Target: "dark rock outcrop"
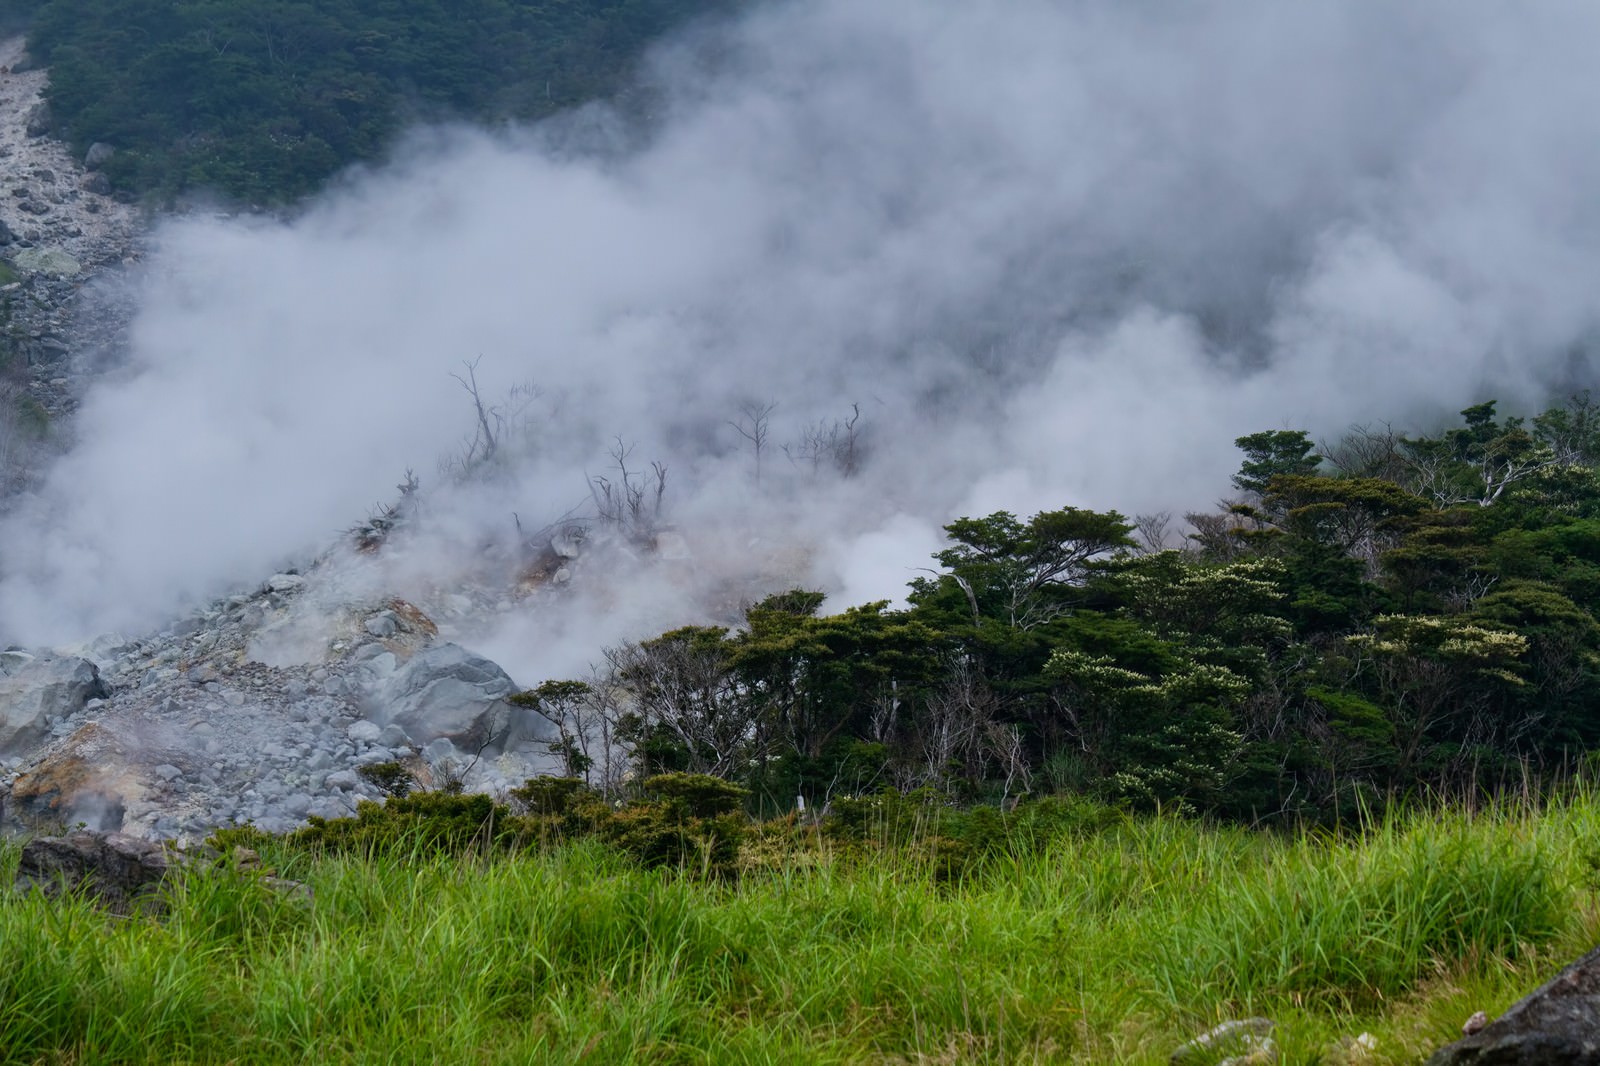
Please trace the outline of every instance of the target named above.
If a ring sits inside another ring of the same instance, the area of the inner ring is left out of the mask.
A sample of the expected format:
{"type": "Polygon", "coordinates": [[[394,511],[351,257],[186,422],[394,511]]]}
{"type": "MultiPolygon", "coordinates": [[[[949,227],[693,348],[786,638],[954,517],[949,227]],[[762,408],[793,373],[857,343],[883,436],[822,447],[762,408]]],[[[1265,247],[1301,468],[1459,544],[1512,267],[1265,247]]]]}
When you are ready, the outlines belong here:
{"type": "Polygon", "coordinates": [[[17,873],[16,887],[20,892],[41,891],[52,898],[64,892],[84,892],[92,895],[109,908],[122,913],[156,907],[155,896],[174,865],[164,845],[119,834],[79,831],[60,837],[35,837],[24,846],[17,873]]]}
{"type": "Polygon", "coordinates": [[[14,887],[20,894],[38,891],[53,899],[65,893],[83,893],[115,913],[159,913],[165,909],[160,892],[172,877],[185,871],[213,875],[233,873],[259,878],[259,883],[272,890],[303,901],[311,900],[311,889],[299,882],[276,877],[260,869],[259,856],[247,849],[237,849],[225,855],[210,847],[181,852],[161,843],[114,833],[78,831],[59,837],[35,837],[24,846],[14,887]]]}
{"type": "Polygon", "coordinates": [[[1498,1020],[1436,1052],[1428,1061],[1429,1066],[1600,1066],[1600,948],[1594,949],[1506,1011],[1498,1020]]]}

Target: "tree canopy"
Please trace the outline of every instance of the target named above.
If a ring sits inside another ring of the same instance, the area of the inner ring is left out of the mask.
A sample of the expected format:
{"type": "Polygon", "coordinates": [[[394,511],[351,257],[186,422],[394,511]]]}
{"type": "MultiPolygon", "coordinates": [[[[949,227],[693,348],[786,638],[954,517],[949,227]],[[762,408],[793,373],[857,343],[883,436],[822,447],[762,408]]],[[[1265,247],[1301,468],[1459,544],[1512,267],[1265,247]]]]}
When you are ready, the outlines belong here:
{"type": "Polygon", "coordinates": [[[792,590],[748,608],[742,627],[678,630],[613,655],[644,771],[710,768],[733,778],[769,809],[892,787],[972,800],[1074,790],[1137,806],[1162,806],[1244,819],[1339,820],[1411,792],[1512,787],[1579,769],[1600,737],[1600,493],[1586,396],[1530,419],[1498,419],[1492,403],[1464,410],[1461,424],[1426,437],[1353,430],[1350,439],[1319,447],[1297,430],[1241,436],[1243,498],[1190,518],[1194,531],[1180,548],[1139,547],[1123,515],[1068,507],[1021,518],[1007,512],[952,520],[932,574],[914,581],[905,609],[878,603],[827,614],[820,594],[792,590]]]}
{"type": "Polygon", "coordinates": [[[51,69],[49,98],[59,129],[80,152],[98,140],[118,149],[104,169],[114,185],[134,193],[163,196],[202,186],[256,204],[287,202],[310,192],[345,165],[378,157],[408,120],[417,118],[536,119],[590,100],[616,96],[642,49],[672,28],[735,5],[739,0],[465,0],[453,4],[390,0],[193,0],[165,4],[149,0],[8,0],[0,5],[0,21],[30,21],[29,51],[51,69]]]}

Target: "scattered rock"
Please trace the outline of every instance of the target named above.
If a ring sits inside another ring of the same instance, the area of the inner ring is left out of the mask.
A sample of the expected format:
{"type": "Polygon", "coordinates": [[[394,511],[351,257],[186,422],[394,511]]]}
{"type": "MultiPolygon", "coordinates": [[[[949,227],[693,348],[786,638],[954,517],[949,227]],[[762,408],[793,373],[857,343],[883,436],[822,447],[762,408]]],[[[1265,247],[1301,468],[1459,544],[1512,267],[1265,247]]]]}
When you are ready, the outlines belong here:
{"type": "Polygon", "coordinates": [[[266,583],[265,587],[267,591],[278,593],[285,592],[299,588],[304,584],[305,580],[301,575],[281,573],[272,576],[266,583]]]}
{"type": "Polygon", "coordinates": [[[1171,1066],[1211,1066],[1263,1066],[1276,1060],[1276,1050],[1272,1037],[1275,1023],[1265,1018],[1250,1018],[1225,1021],[1177,1048],[1168,1059],[1171,1066]]]}
{"type": "Polygon", "coordinates": [[[13,648],[0,653],[0,673],[10,675],[25,667],[35,660],[35,656],[20,649],[13,648]]]}
{"type": "Polygon", "coordinates": [[[118,833],[79,831],[62,836],[33,838],[23,848],[14,887],[20,893],[40,892],[53,899],[70,892],[86,892],[115,913],[159,913],[163,908],[160,891],[175,874],[208,870],[215,874],[243,874],[276,891],[307,901],[312,897],[308,885],[263,874],[257,853],[239,847],[226,856],[209,847],[187,852],[172,849],[163,844],[118,833]]]}
{"type": "Polygon", "coordinates": [[[1343,1037],[1325,1053],[1320,1061],[1326,1066],[1366,1066],[1374,1061],[1378,1045],[1377,1039],[1371,1033],[1363,1032],[1353,1037],[1343,1037]]]}
{"type": "Polygon", "coordinates": [[[1558,973],[1555,977],[1507,1010],[1500,1018],[1436,1052],[1428,1061],[1428,1066],[1529,1066],[1547,1064],[1554,1066],[1600,1066],[1600,948],[1595,949],[1558,973]]]}
{"type": "Polygon", "coordinates": [[[363,720],[352,724],[346,731],[348,737],[353,741],[366,744],[375,743],[380,737],[383,731],[376,723],[363,720]]]}
{"type": "Polygon", "coordinates": [[[115,149],[110,145],[104,142],[94,142],[88,149],[85,156],[83,165],[86,170],[96,171],[112,158],[115,154],[115,149]]]}

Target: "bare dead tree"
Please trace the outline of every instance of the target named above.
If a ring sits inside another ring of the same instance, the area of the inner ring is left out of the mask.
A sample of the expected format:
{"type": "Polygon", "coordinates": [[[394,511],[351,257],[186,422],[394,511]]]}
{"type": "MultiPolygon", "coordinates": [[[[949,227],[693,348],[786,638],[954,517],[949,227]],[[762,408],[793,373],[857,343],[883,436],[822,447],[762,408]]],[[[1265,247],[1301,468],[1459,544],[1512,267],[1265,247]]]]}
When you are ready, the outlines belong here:
{"type": "Polygon", "coordinates": [[[929,697],[909,737],[908,761],[901,771],[902,784],[911,788],[930,786],[943,790],[948,788],[955,774],[976,759],[981,759],[985,734],[998,707],[998,701],[977,667],[967,656],[957,656],[951,662],[945,682],[929,697]]]}
{"type": "Polygon", "coordinates": [[[651,462],[649,475],[628,468],[628,460],[634,449],[635,444],[625,444],[620,436],[615,439],[610,453],[616,470],[615,479],[602,475],[593,476],[589,479],[591,496],[601,520],[621,527],[633,535],[647,533],[656,526],[662,513],[668,469],[662,462],[651,462]]]}
{"type": "Polygon", "coordinates": [[[1333,443],[1319,442],[1316,454],[1347,477],[1380,478],[1408,487],[1409,464],[1402,448],[1404,437],[1389,423],[1351,425],[1343,437],[1333,443]]]}
{"type": "Polygon", "coordinates": [[[1015,787],[1017,800],[1032,790],[1032,772],[1026,757],[1026,751],[1020,730],[1015,724],[1006,724],[990,721],[984,726],[983,741],[988,754],[998,765],[1003,780],[1002,791],[1002,805],[1009,806],[1013,804],[1013,790],[1015,787]]]}
{"type": "Polygon", "coordinates": [[[839,470],[846,477],[852,477],[858,472],[860,460],[859,443],[860,439],[858,429],[861,416],[859,403],[851,403],[851,417],[841,423],[834,423],[841,431],[834,439],[834,459],[839,470]]]}
{"type": "Polygon", "coordinates": [[[469,775],[476,767],[485,752],[504,743],[510,732],[511,718],[510,708],[504,707],[493,713],[489,722],[480,729],[475,729],[469,740],[476,739],[477,743],[469,760],[464,764],[458,759],[450,757],[429,765],[430,774],[438,791],[454,794],[459,794],[464,791],[469,775]]]}
{"type": "Polygon", "coordinates": [[[770,434],[770,415],[776,406],[776,401],[771,401],[764,404],[754,401],[749,401],[741,405],[739,418],[728,422],[739,434],[751,444],[754,454],[756,483],[761,483],[763,456],[770,434]]]}
{"type": "Polygon", "coordinates": [[[407,468],[403,481],[396,486],[400,496],[394,503],[376,506],[367,519],[347,531],[361,552],[372,552],[378,550],[389,536],[411,519],[415,515],[419,498],[420,482],[413,470],[407,468]]]}
{"type": "Polygon", "coordinates": [[[483,357],[463,362],[465,373],[450,373],[467,393],[473,406],[475,426],[473,435],[463,445],[461,452],[448,465],[461,476],[469,476],[477,469],[493,461],[507,441],[508,435],[520,429],[522,416],[539,396],[537,388],[530,384],[524,383],[513,386],[501,404],[491,404],[486,401],[476,377],[476,369],[483,357]]]}
{"type": "Polygon", "coordinates": [[[869,720],[869,738],[874,742],[887,745],[893,740],[899,724],[901,705],[898,681],[891,679],[880,691],[871,708],[869,720]]]}
{"type": "Polygon", "coordinates": [[[783,452],[796,467],[807,467],[814,477],[828,467],[847,479],[859,470],[860,456],[860,433],[859,429],[861,414],[859,404],[852,404],[850,418],[831,422],[819,421],[803,430],[799,443],[782,445],[783,452]]]}
{"type": "Polygon", "coordinates": [[[466,377],[452,372],[451,376],[469,393],[476,415],[477,427],[463,463],[469,464],[475,461],[488,461],[492,459],[499,443],[496,430],[476,379],[476,369],[481,360],[481,355],[476,359],[464,362],[466,377]]]}
{"type": "Polygon", "coordinates": [[[659,461],[653,461],[650,466],[654,480],[654,506],[655,514],[659,517],[662,510],[667,480],[667,466],[659,461]]]}
{"type": "Polygon", "coordinates": [[[685,631],[676,631],[646,642],[625,644],[605,651],[609,666],[644,731],[661,728],[681,743],[692,771],[727,777],[765,747],[758,708],[743,696],[721,650],[685,631]]]}
{"type": "Polygon", "coordinates": [[[629,753],[622,735],[621,722],[629,707],[625,689],[612,668],[592,667],[587,682],[589,689],[587,709],[592,716],[589,721],[593,757],[597,760],[596,786],[607,795],[615,795],[622,789],[629,764],[629,753]]]}
{"type": "Polygon", "coordinates": [[[1172,516],[1172,512],[1163,510],[1152,514],[1139,514],[1135,516],[1135,530],[1142,545],[1141,554],[1151,554],[1166,550],[1166,543],[1172,516]]]}
{"type": "Polygon", "coordinates": [[[1239,513],[1234,507],[1224,504],[1225,510],[1220,513],[1189,512],[1183,515],[1194,531],[1186,536],[1191,546],[1190,551],[1221,562],[1233,561],[1247,554],[1243,533],[1260,525],[1239,513]]]}

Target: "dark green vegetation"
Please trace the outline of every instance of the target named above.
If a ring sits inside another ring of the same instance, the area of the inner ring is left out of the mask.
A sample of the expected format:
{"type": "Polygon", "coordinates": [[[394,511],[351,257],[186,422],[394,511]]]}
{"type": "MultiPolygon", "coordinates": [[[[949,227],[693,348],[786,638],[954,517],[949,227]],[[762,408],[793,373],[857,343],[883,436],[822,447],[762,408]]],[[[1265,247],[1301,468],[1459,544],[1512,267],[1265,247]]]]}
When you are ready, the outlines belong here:
{"type": "MultiPolygon", "coordinates": [[[[86,901],[0,895],[0,1062],[992,1063],[1164,1062],[1174,1047],[1223,1018],[1262,1013],[1274,1019],[1284,1062],[1410,1063],[1453,1036],[1473,1009],[1499,1010],[1592,942],[1600,805],[1582,792],[1559,804],[1388,819],[1357,835],[1280,835],[1123,813],[1079,801],[1028,806],[980,825],[930,805],[852,808],[817,827],[788,818],[749,828],[731,877],[645,866],[593,837],[512,844],[487,823],[441,847],[479,797],[445,797],[430,815],[413,808],[392,817],[412,827],[378,847],[349,849],[328,836],[259,841],[266,860],[313,889],[310,901],[278,892],[256,872],[219,863],[180,882],[163,917],[113,918],[86,901]],[[987,842],[953,877],[929,833],[987,842]],[[1351,1059],[1348,1042],[1363,1032],[1372,1050],[1351,1059]]],[[[517,807],[562,806],[575,789],[541,784],[517,807]]],[[[0,878],[8,882],[16,851],[0,848],[0,878]]],[[[391,820],[374,806],[365,823],[391,820]]]]}
{"type": "Polygon", "coordinates": [[[927,789],[962,802],[1006,803],[1024,795],[1072,792],[1138,808],[1183,809],[1242,821],[1333,824],[1407,795],[1459,796],[1539,786],[1575,772],[1600,739],[1600,478],[1600,412],[1584,396],[1529,420],[1499,417],[1492,402],[1465,410],[1461,426],[1422,438],[1362,429],[1319,451],[1303,432],[1276,431],[1241,437],[1240,497],[1217,513],[1188,515],[1193,534],[1172,536],[1165,516],[1139,518],[1069,508],[1022,519],[1003,513],[951,522],[937,575],[914,581],[907,610],[872,604],[822,616],[818,594],[794,591],[749,607],[743,628],[687,627],[608,652],[608,669],[584,681],[548,681],[519,700],[558,726],[568,773],[613,790],[625,769],[691,771],[725,777],[750,791],[754,810],[770,813],[881,791],[927,789]]]}
{"type": "Polygon", "coordinates": [[[341,0],[315,4],[285,0],[201,0],[177,4],[144,0],[13,0],[0,6],[0,17],[31,20],[29,51],[51,70],[50,102],[60,130],[79,152],[100,140],[118,149],[104,169],[116,187],[161,197],[199,186],[257,204],[293,201],[350,163],[377,158],[408,119],[532,119],[618,92],[644,47],[674,26],[733,5],[737,0],[476,0],[449,4],[388,0],[341,0]]]}

